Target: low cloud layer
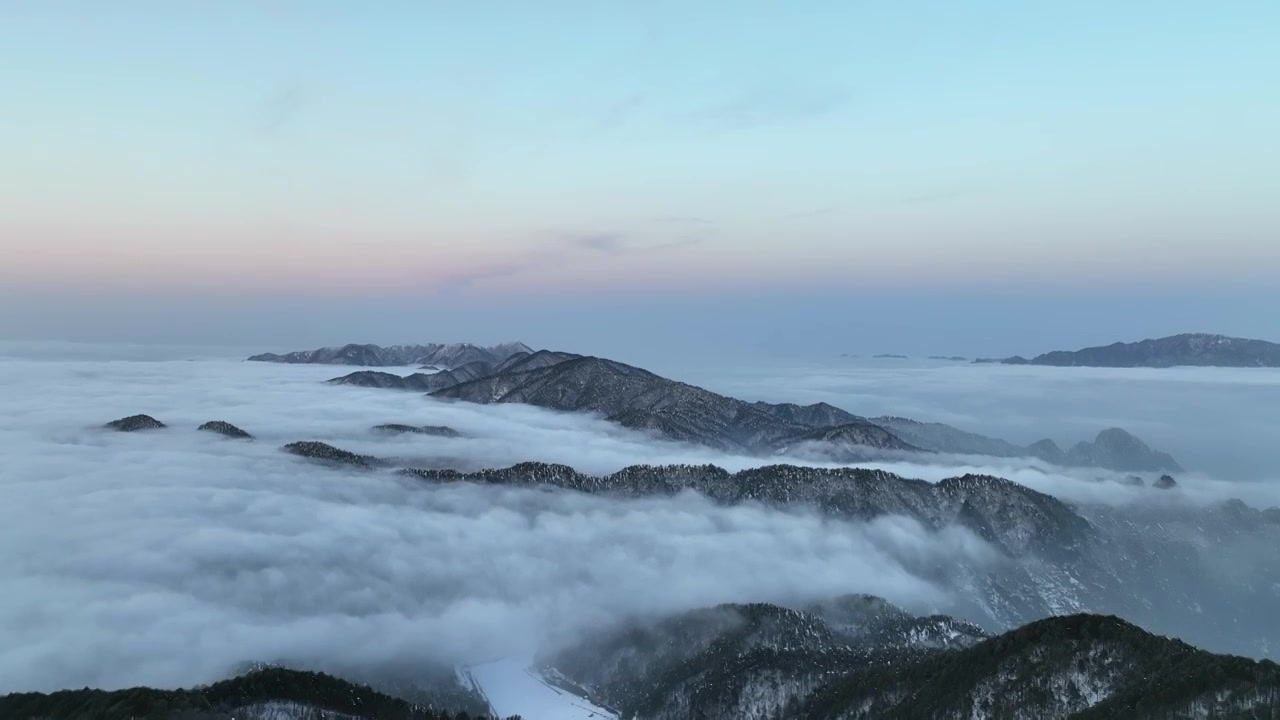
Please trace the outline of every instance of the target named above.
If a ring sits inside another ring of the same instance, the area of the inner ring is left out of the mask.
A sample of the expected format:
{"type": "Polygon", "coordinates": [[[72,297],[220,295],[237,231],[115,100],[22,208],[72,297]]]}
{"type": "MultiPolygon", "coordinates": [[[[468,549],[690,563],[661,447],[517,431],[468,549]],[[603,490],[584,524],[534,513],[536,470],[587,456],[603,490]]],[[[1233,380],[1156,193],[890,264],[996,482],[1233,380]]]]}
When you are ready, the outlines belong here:
{"type": "Polygon", "coordinates": [[[1202,368],[1134,369],[972,365],[967,363],[866,358],[835,358],[823,363],[779,365],[770,367],[730,366],[681,367],[677,359],[668,367],[650,368],[723,393],[749,400],[804,402],[824,401],[865,416],[893,415],[938,422],[1022,444],[1048,437],[1065,446],[1092,438],[1103,428],[1121,426],[1159,450],[1169,452],[1187,469],[1242,482],[1268,482],[1280,476],[1274,439],[1280,435],[1280,370],[1263,368],[1202,368]]]}
{"type": "MultiPolygon", "coordinates": [[[[753,600],[800,601],[850,592],[877,593],[917,611],[947,611],[955,599],[931,577],[938,566],[990,561],[992,550],[965,530],[932,533],[899,517],[854,523],[754,506],[715,507],[696,495],[626,501],[558,492],[461,484],[432,486],[384,472],[354,472],[321,467],[279,452],[283,443],[313,438],[361,453],[466,469],[535,460],[567,464],[600,475],[637,463],[714,463],[733,470],[779,461],[822,465],[822,457],[761,459],[655,440],[596,419],[527,407],[435,402],[413,393],[324,385],[338,368],[214,361],[24,360],[0,358],[0,444],[7,452],[0,470],[0,584],[0,692],[73,686],[180,685],[212,681],[244,661],[283,660],[316,666],[475,660],[522,652],[626,616],[753,600]],[[103,431],[101,423],[142,411],[171,425],[165,430],[129,434],[103,431]],[[462,438],[373,434],[368,428],[383,423],[453,426],[462,438]],[[250,443],[194,430],[209,419],[229,420],[258,436],[250,443]]],[[[931,481],[968,472],[1002,475],[1075,503],[1211,503],[1237,495],[1260,508],[1277,504],[1276,483],[1224,483],[1193,472],[1180,477],[1177,491],[1124,487],[1111,472],[1060,469],[1031,460],[938,456],[884,459],[868,465],[931,481]]]]}
{"type": "Polygon", "coordinates": [[[214,680],[244,661],[282,660],[315,665],[482,659],[535,647],[625,616],[749,600],[801,601],[848,592],[878,593],[917,609],[946,609],[951,598],[928,578],[928,569],[957,562],[982,563],[992,552],[971,534],[957,530],[935,534],[899,517],[854,523],[751,506],[717,508],[696,495],[627,501],[568,493],[459,484],[431,486],[383,472],[351,472],[316,466],[278,451],[284,441],[315,438],[381,456],[453,457],[459,464],[500,465],[519,459],[559,459],[598,473],[640,461],[717,461],[733,466],[752,461],[649,440],[590,419],[521,408],[434,404],[415,394],[322,385],[334,369],[219,362],[6,362],[2,364],[0,442],[7,451],[0,478],[5,500],[0,513],[0,692],[86,686],[183,685],[214,680]],[[366,429],[383,421],[453,425],[469,438],[379,437],[366,429]],[[103,431],[101,422],[143,411],[171,425],[164,430],[128,434],[103,431]],[[193,428],[214,418],[232,421],[259,436],[255,442],[232,440],[193,428]]]}

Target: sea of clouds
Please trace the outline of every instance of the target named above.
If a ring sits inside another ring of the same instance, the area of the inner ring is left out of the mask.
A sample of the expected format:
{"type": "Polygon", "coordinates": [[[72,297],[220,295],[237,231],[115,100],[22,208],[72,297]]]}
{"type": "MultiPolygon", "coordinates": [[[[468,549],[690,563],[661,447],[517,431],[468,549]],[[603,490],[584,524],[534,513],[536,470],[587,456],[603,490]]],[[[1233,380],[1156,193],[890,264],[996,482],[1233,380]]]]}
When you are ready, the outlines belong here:
{"type": "Polygon", "coordinates": [[[1024,445],[1049,437],[1064,448],[1082,440],[1092,440],[1098,431],[1111,427],[1123,427],[1157,449],[1171,453],[1186,469],[1240,482],[1271,482],[1279,477],[1275,439],[1280,436],[1280,369],[1189,367],[1165,368],[1072,368],[990,365],[911,359],[837,358],[820,362],[711,366],[673,361],[670,368],[650,368],[741,399],[807,403],[824,401],[868,417],[893,415],[943,423],[1024,445]]]}
{"type": "Polygon", "coordinates": [[[966,531],[934,533],[900,517],[850,524],[800,510],[784,512],[757,506],[716,507],[697,495],[624,501],[565,492],[455,484],[429,485],[396,474],[321,467],[278,450],[287,441],[318,438],[360,452],[472,467],[535,459],[562,461],[599,473],[641,461],[720,461],[739,468],[760,461],[654,441],[595,420],[528,408],[441,404],[407,393],[324,385],[335,369],[216,361],[0,360],[0,445],[4,450],[0,484],[0,692],[82,686],[185,685],[216,680],[243,662],[265,660],[320,666],[479,660],[524,651],[630,615],[671,612],[730,601],[767,600],[796,602],[850,592],[876,593],[920,609],[947,606],[947,593],[927,580],[924,569],[952,562],[982,563],[992,551],[966,531]],[[468,437],[381,436],[368,428],[386,422],[451,425],[468,437]],[[118,433],[101,429],[104,421],[139,412],[151,414],[171,426],[158,432],[118,433]],[[194,429],[208,419],[227,419],[257,435],[254,441],[233,440],[194,429]]]}
{"type": "MultiPolygon", "coordinates": [[[[246,661],[280,660],[316,666],[479,660],[536,649],[627,617],[744,601],[802,602],[855,591],[881,595],[916,611],[947,610],[949,593],[930,580],[929,568],[962,562],[978,566],[993,559],[993,550],[965,530],[931,532],[901,517],[846,523],[800,509],[785,511],[758,506],[718,507],[691,493],[672,498],[622,500],[564,492],[458,484],[430,485],[392,474],[318,466],[278,450],[286,441],[315,440],[406,463],[467,468],[503,466],[526,460],[557,462],[602,475],[636,463],[714,463],[735,470],[776,461],[823,464],[821,457],[762,459],[656,440],[592,418],[512,405],[492,406],[435,402],[415,393],[325,385],[342,368],[248,363],[224,360],[38,359],[0,356],[0,606],[0,692],[68,687],[175,686],[214,681],[246,661]],[[385,436],[368,429],[389,422],[452,426],[464,437],[385,436]],[[143,411],[171,427],[142,433],[105,432],[103,422],[143,411]],[[256,435],[253,441],[232,440],[194,428],[210,419],[228,420],[256,435]]],[[[1209,502],[1251,491],[1249,501],[1266,506],[1276,495],[1266,483],[1229,483],[1190,473],[1174,494],[1098,481],[1095,471],[1068,471],[1029,461],[938,457],[926,461],[889,458],[871,465],[930,481],[970,471],[998,474],[1077,502],[1209,502]]]]}

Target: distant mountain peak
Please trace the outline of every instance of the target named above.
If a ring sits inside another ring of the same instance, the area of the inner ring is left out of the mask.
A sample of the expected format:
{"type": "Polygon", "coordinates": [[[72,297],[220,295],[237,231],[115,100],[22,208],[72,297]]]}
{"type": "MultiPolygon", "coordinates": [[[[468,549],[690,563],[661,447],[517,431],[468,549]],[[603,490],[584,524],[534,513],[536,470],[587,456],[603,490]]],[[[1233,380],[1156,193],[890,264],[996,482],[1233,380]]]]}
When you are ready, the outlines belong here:
{"type": "Polygon", "coordinates": [[[472,362],[499,363],[516,354],[533,352],[532,348],[521,342],[508,342],[486,347],[468,343],[381,346],[370,344],[349,344],[337,347],[325,347],[308,351],[299,351],[282,354],[266,353],[248,357],[249,361],[301,364],[327,364],[365,366],[391,366],[416,365],[452,369],[472,362]]]}
{"type": "Polygon", "coordinates": [[[1141,367],[1164,368],[1179,366],[1254,367],[1280,367],[1280,344],[1260,340],[1232,337],[1220,334],[1197,332],[1127,343],[1120,342],[1073,351],[1055,351],[1042,354],[1030,360],[1018,357],[1001,360],[1005,364],[1025,364],[1051,366],[1115,367],[1141,367]]]}

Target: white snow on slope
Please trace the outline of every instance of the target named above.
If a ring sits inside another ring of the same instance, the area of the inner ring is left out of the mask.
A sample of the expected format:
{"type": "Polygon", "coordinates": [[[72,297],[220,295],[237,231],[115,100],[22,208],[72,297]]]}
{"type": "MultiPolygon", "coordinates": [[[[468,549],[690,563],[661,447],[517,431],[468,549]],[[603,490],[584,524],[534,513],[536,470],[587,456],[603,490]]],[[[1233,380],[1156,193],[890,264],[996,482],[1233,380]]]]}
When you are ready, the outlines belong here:
{"type": "Polygon", "coordinates": [[[519,715],[525,720],[617,720],[617,715],[595,705],[583,698],[549,684],[532,668],[528,658],[509,657],[501,660],[459,668],[459,673],[464,683],[472,686],[484,696],[496,716],[504,718],[513,715],[519,715]]]}
{"type": "Polygon", "coordinates": [[[310,705],[283,701],[275,701],[245,706],[232,711],[230,715],[237,720],[358,720],[354,716],[320,709],[310,705]]]}

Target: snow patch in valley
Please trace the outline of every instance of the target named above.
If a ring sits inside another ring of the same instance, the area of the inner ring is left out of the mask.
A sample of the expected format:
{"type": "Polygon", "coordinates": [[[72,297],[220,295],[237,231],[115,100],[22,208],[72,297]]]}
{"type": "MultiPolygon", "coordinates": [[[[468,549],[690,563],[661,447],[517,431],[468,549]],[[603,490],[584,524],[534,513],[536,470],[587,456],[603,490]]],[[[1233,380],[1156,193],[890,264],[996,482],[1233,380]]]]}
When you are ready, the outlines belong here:
{"type": "Polygon", "coordinates": [[[534,669],[529,658],[508,657],[503,659],[459,668],[458,672],[463,683],[477,690],[489,704],[493,713],[499,717],[519,715],[525,720],[617,720],[617,715],[563,689],[553,686],[534,669]]]}

